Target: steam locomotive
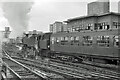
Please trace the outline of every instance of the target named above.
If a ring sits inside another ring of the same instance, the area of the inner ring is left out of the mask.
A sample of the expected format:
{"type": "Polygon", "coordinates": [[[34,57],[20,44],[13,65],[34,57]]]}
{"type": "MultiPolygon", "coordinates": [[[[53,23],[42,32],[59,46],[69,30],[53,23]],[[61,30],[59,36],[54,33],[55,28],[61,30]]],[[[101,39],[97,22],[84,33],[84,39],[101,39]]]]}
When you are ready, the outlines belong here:
{"type": "Polygon", "coordinates": [[[31,36],[29,38],[27,33],[25,37],[24,37],[22,41],[24,45],[24,47],[22,48],[26,49],[28,47],[32,49],[33,49],[33,53],[30,53],[34,56],[39,56],[44,57],[57,59],[74,62],[83,62],[81,61],[86,60],[96,62],[105,63],[114,64],[118,64],[120,61],[120,46],[119,41],[120,35],[118,35],[118,29],[114,30],[99,31],[81,32],[73,32],[71,33],[67,32],[49,33],[45,33],[40,35],[34,34],[31,36]]]}

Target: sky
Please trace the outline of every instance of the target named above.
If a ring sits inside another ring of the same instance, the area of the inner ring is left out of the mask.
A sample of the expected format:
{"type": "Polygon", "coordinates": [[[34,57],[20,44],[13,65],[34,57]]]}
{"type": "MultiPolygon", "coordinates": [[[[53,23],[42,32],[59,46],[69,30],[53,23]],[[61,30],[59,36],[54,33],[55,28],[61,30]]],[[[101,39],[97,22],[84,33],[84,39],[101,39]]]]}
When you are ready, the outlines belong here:
{"type": "MultiPolygon", "coordinates": [[[[31,12],[29,14],[30,17],[28,29],[31,30],[36,30],[44,32],[48,32],[49,30],[49,25],[55,22],[56,21],[61,21],[61,22],[65,21],[70,18],[73,18],[87,15],[87,4],[91,2],[95,1],[97,0],[33,0],[34,2],[34,4],[33,4],[31,12]]],[[[4,30],[4,27],[8,27],[10,26],[8,21],[7,20],[3,15],[4,14],[1,8],[0,9],[0,30],[4,30]]],[[[118,12],[118,6],[117,2],[120,0],[110,0],[110,11],[113,12],[118,12]]],[[[26,1],[28,0],[23,0],[26,1]]]]}

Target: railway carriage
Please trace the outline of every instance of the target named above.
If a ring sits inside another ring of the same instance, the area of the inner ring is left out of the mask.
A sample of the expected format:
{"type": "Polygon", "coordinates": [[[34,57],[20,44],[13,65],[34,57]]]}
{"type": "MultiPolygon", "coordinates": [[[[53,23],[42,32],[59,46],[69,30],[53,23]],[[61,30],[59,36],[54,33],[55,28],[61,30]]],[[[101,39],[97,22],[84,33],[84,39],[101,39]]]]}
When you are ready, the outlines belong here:
{"type": "Polygon", "coordinates": [[[108,31],[100,31],[81,32],[65,33],[66,32],[60,33],[58,33],[51,35],[51,51],[54,51],[70,55],[78,56],[79,57],[93,61],[102,62],[106,63],[107,62],[109,63],[113,61],[113,63],[117,61],[117,59],[118,61],[120,57],[119,50],[120,52],[118,34],[118,30],[114,30],[110,31],[110,30],[108,31]]]}

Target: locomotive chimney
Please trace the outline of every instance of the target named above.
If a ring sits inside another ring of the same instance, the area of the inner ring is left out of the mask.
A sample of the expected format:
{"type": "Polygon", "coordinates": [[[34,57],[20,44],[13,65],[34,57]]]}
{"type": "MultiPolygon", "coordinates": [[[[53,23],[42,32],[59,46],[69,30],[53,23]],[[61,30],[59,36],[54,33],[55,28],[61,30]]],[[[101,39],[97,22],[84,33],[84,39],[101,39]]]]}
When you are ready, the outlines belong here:
{"type": "Polygon", "coordinates": [[[5,27],[5,32],[11,31],[10,30],[10,28],[9,27],[5,27]]]}

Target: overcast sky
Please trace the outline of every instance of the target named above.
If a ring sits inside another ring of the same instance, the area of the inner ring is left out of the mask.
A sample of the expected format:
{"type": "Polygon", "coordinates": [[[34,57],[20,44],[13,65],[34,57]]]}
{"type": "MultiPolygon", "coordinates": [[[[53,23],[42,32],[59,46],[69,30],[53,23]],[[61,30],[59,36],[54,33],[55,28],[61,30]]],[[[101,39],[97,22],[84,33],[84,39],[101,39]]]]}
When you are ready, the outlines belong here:
{"type": "MultiPolygon", "coordinates": [[[[29,15],[30,15],[29,26],[29,30],[37,30],[45,32],[48,32],[49,30],[49,24],[51,24],[55,22],[56,21],[64,21],[70,18],[79,17],[79,16],[83,16],[87,15],[87,4],[91,2],[95,1],[97,0],[60,0],[62,1],[58,0],[35,0],[34,2],[34,6],[33,4],[32,9],[29,15]]],[[[0,30],[4,30],[4,27],[9,26],[9,24],[7,20],[7,19],[4,18],[2,9],[0,7],[0,30]]],[[[117,2],[120,0],[110,0],[111,4],[110,5],[110,11],[113,12],[118,12],[118,6],[117,2]]]]}

